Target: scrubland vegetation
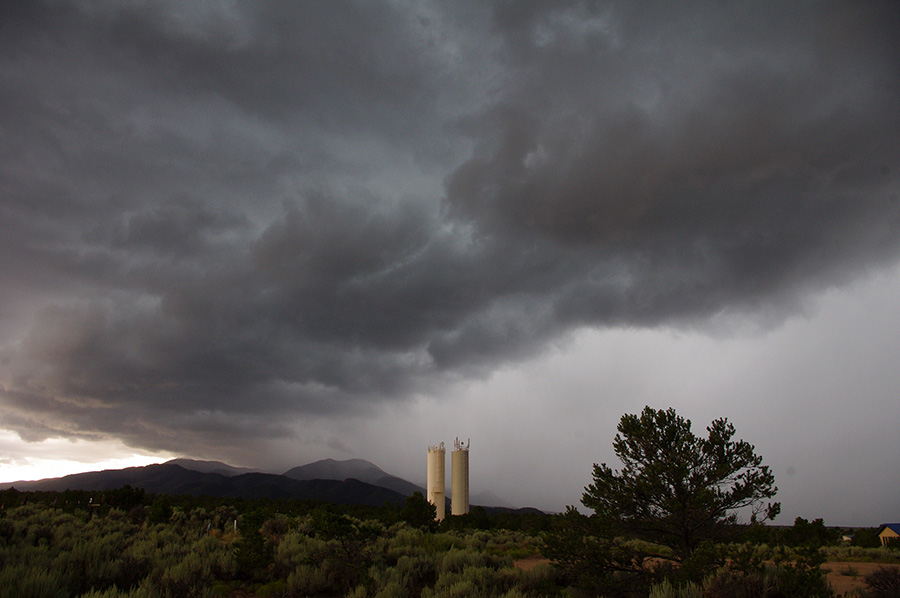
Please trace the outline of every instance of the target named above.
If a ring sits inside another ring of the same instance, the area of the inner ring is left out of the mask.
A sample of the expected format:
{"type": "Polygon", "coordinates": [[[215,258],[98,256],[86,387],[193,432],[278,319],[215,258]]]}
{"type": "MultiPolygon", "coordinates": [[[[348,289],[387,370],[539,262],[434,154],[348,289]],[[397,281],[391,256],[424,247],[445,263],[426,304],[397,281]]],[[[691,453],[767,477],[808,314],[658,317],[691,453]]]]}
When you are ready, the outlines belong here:
{"type": "Polygon", "coordinates": [[[774,477],[748,442],[733,439],[735,428],[724,419],[713,420],[706,437],[693,435],[690,422],[672,411],[647,408],[639,415],[623,415],[613,446],[624,466],[618,471],[604,464],[594,466],[593,483],[585,488],[582,504],[594,512],[589,516],[571,507],[561,515],[490,513],[476,506],[470,514],[434,522],[435,510],[417,491],[403,506],[353,507],[289,500],[279,501],[150,496],[129,487],[103,492],[24,493],[11,490],[0,492],[0,598],[128,598],[230,597],[477,598],[583,597],[640,598],[829,598],[836,595],[823,563],[843,564],[837,575],[855,579],[866,562],[864,580],[841,593],[859,598],[900,598],[900,555],[896,547],[880,548],[874,529],[836,530],[798,517],[790,528],[765,525],[781,509],[778,503],[764,502],[775,495],[774,477]],[[750,524],[740,524],[736,511],[750,511],[750,524]],[[853,546],[839,545],[844,533],[853,533],[853,546]]]}
{"type": "MultiPolygon", "coordinates": [[[[471,526],[504,520],[477,513],[437,527],[433,521],[414,527],[403,518],[414,518],[419,505],[413,499],[405,510],[387,506],[379,509],[285,501],[228,501],[189,497],[149,497],[128,488],[113,492],[21,493],[13,491],[0,492],[4,506],[0,523],[0,594],[3,598],[80,596],[89,598],[209,596],[521,596],[554,594],[558,574],[547,565],[527,572],[513,567],[514,559],[540,555],[541,541],[536,533],[519,530],[482,530],[471,526]]],[[[516,525],[534,525],[539,516],[521,516],[516,525]]]]}
{"type": "MultiPolygon", "coordinates": [[[[820,564],[828,561],[900,563],[897,549],[837,545],[837,531],[825,528],[821,521],[798,520],[793,527],[735,528],[735,541],[708,547],[704,558],[716,564],[700,579],[693,579],[676,569],[648,561],[643,575],[587,567],[579,571],[545,562],[543,557],[565,523],[565,515],[488,515],[480,510],[461,518],[449,518],[439,525],[426,519],[430,505],[412,497],[405,508],[336,506],[295,501],[254,501],[154,496],[127,487],[116,491],[48,493],[0,492],[0,595],[4,598],[39,597],[132,598],[242,596],[281,597],[318,596],[440,598],[448,597],[629,596],[673,597],[832,596],[820,564]],[[528,571],[513,564],[529,558],[541,563],[528,571]]],[[[886,569],[873,577],[864,594],[873,598],[900,596],[900,570],[886,569]]],[[[856,534],[871,543],[871,529],[856,534]]]]}

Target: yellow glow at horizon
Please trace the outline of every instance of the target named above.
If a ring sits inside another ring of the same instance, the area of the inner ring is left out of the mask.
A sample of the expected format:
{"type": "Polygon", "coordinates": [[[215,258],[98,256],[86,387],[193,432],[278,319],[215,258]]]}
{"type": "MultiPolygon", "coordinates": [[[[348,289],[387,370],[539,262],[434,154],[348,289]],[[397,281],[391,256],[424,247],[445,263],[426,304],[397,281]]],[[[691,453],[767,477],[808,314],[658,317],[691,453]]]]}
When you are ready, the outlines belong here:
{"type": "Polygon", "coordinates": [[[152,453],[133,449],[116,440],[86,441],[55,438],[37,442],[26,442],[13,432],[0,429],[0,483],[20,481],[28,481],[60,477],[71,474],[148,465],[165,461],[178,456],[167,453],[152,453]]]}

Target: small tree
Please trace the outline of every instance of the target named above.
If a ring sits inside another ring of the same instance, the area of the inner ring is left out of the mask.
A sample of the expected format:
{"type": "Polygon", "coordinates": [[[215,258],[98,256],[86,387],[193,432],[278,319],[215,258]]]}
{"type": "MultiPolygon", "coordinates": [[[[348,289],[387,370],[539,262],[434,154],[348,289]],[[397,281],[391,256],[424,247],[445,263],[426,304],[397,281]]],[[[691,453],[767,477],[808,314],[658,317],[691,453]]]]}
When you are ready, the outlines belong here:
{"type": "Polygon", "coordinates": [[[785,529],[784,538],[785,543],[792,546],[806,546],[819,547],[835,543],[838,540],[837,531],[827,529],[822,518],[815,519],[811,522],[801,517],[797,517],[792,528],[785,529]]]}
{"type": "Polygon", "coordinates": [[[420,491],[415,491],[411,496],[407,497],[406,501],[401,513],[401,518],[414,528],[424,528],[430,531],[434,531],[437,527],[438,523],[435,519],[436,515],[436,506],[427,501],[420,491]]]}

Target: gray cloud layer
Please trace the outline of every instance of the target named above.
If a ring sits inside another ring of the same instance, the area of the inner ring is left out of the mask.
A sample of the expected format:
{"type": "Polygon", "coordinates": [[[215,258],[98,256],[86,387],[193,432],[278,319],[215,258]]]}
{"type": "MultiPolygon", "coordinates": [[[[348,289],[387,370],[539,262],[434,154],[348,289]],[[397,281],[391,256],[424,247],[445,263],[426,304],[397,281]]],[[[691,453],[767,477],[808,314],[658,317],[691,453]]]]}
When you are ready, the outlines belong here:
{"type": "Polygon", "coordinates": [[[696,325],[725,312],[782,319],[810,292],[845,283],[897,259],[900,246],[900,57],[895,49],[900,16],[896,3],[693,4],[691,8],[608,3],[499,2],[466,4],[272,2],[234,5],[47,2],[2,7],[0,29],[0,423],[27,438],[117,435],[135,446],[214,455],[236,439],[289,437],[292,420],[359,412],[540,351],[548,341],[580,327],[696,325]]]}

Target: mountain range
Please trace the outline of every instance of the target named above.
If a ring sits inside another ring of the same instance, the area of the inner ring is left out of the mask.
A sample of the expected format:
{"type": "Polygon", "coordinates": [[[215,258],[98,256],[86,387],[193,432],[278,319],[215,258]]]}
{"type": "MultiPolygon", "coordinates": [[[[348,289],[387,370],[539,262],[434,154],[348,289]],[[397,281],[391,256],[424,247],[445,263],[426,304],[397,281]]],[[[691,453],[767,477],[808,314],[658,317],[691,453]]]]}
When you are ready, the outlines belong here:
{"type": "Polygon", "coordinates": [[[338,480],[355,479],[370,484],[392,490],[404,496],[409,496],[418,491],[425,495],[425,489],[401,478],[389,474],[370,462],[360,459],[353,459],[340,461],[332,459],[326,459],[293,468],[282,474],[286,477],[302,481],[318,479],[338,480]]]}
{"type": "MultiPolygon", "coordinates": [[[[25,491],[104,490],[119,488],[127,484],[153,494],[179,494],[237,498],[291,498],[329,502],[339,504],[358,504],[376,506],[386,504],[403,504],[406,498],[417,491],[425,493],[424,488],[388,473],[372,463],[361,459],[340,460],[326,459],[293,468],[280,475],[232,466],[218,461],[201,461],[181,458],[155,465],[73,474],[58,478],[0,483],[0,489],[14,488],[25,491]]],[[[514,510],[498,501],[487,504],[494,510],[514,510]]],[[[487,494],[482,496],[492,499],[493,495],[487,494]]]]}

